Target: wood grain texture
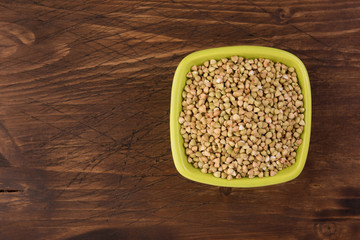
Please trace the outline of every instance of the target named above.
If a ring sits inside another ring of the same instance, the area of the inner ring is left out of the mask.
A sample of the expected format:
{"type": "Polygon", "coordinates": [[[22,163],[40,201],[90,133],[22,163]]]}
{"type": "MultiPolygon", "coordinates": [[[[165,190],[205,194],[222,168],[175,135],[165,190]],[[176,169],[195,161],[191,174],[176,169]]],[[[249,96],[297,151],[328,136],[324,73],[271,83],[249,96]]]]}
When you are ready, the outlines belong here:
{"type": "Polygon", "coordinates": [[[104,239],[357,239],[360,235],[360,90],[360,1],[313,0],[267,1],[259,0],[229,1],[123,1],[107,0],[83,1],[5,0],[0,3],[0,239],[104,239]],[[290,51],[303,60],[309,72],[313,99],[313,123],[309,156],[303,172],[298,178],[288,183],[253,189],[224,189],[191,182],[180,176],[173,165],[169,137],[169,109],[172,78],[177,65],[184,56],[194,51],[207,48],[243,44],[270,46],[290,51]]]}

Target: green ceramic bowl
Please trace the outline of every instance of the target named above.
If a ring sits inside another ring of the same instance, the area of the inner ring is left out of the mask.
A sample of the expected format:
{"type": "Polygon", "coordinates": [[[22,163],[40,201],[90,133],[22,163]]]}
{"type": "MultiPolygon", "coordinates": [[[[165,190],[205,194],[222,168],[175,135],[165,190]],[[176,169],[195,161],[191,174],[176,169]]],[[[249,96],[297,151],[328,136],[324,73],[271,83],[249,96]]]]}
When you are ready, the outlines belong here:
{"type": "Polygon", "coordinates": [[[209,49],[195,52],[188,55],[181,61],[176,70],[173,81],[171,97],[170,122],[170,132],[172,153],[174,162],[177,170],[184,177],[194,181],[211,185],[229,187],[256,187],[276,184],[289,181],[297,177],[303,170],[306,160],[308,152],[310,140],[312,104],[311,103],[311,91],[309,79],[307,71],[301,60],[291,53],[279,49],[257,46],[232,46],[230,47],[225,47],[209,49]],[[177,120],[182,109],[182,93],[186,80],[186,75],[190,70],[193,65],[200,65],[207,60],[233,56],[236,55],[248,58],[267,58],[276,62],[280,62],[290,67],[294,67],[298,76],[299,83],[301,87],[304,96],[305,120],[306,124],[302,135],[301,136],[303,142],[297,150],[296,163],[292,166],[278,172],[278,174],[272,177],[254,178],[253,179],[245,178],[229,180],[214,177],[212,174],[204,174],[187,162],[187,158],[183,144],[183,139],[180,133],[180,125],[177,120]]]}

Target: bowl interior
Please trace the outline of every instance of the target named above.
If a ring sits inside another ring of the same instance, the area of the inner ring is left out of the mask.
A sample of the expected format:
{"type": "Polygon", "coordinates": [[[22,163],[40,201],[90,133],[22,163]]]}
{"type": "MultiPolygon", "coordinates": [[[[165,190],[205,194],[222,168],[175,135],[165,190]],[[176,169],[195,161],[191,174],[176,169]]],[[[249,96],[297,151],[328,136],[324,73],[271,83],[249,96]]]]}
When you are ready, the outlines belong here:
{"type": "Polygon", "coordinates": [[[291,53],[278,49],[266,47],[254,46],[235,46],[231,47],[216,48],[199,51],[188,55],[179,64],[174,76],[171,97],[170,122],[171,145],[173,158],[176,168],[179,172],[183,176],[194,181],[217,186],[234,187],[255,187],[276,184],[288,181],[297,177],[301,172],[305,164],[309,146],[311,125],[311,92],[309,79],[307,71],[301,60],[291,53]],[[180,133],[180,125],[178,122],[178,118],[182,109],[182,93],[186,80],[186,75],[193,65],[200,65],[207,60],[212,59],[220,60],[220,58],[233,56],[236,55],[246,58],[268,58],[275,62],[280,62],[290,67],[294,67],[298,76],[299,83],[301,87],[304,98],[305,118],[306,123],[301,137],[303,142],[299,147],[297,151],[296,162],[292,166],[278,172],[278,174],[272,177],[254,178],[253,179],[245,178],[229,180],[214,177],[212,174],[204,174],[187,162],[187,158],[183,144],[183,139],[180,133]]]}

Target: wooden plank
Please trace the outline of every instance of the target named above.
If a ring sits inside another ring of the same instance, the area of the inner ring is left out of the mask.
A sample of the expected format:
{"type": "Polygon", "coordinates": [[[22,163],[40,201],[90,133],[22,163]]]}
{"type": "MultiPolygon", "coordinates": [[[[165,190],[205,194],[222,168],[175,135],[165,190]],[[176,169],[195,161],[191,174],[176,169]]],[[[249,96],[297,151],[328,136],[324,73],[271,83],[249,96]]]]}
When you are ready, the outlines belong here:
{"type": "Polygon", "coordinates": [[[251,1],[91,1],[25,1],[17,0],[0,2],[0,239],[261,239],[356,239],[360,234],[360,169],[359,160],[360,100],[359,82],[360,61],[360,2],[319,0],[269,2],[261,0],[251,1]],[[288,50],[302,59],[308,69],[311,81],[313,100],[313,121],[310,150],[304,171],[297,179],[284,184],[252,189],[226,189],[199,184],[185,179],[178,174],[172,162],[169,135],[169,111],[172,77],[178,63],[187,54],[200,49],[243,44],[269,46],[288,50]]]}

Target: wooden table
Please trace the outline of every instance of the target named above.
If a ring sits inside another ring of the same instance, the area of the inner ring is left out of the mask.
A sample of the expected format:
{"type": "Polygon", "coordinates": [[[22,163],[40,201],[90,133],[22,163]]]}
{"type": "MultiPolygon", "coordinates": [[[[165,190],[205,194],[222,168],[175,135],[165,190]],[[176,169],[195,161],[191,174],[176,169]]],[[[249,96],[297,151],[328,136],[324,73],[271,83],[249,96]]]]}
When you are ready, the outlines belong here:
{"type": "Polygon", "coordinates": [[[360,78],[360,2],[319,0],[270,2],[266,1],[138,1],[84,1],[4,0],[0,5],[0,239],[194,239],[359,239],[360,233],[360,78]],[[243,44],[276,47],[292,52],[303,60],[309,72],[313,99],[313,120],[310,150],[305,168],[298,178],[288,183],[252,189],[236,189],[212,187],[187,180],[177,173],[172,160],[169,137],[169,109],[172,78],[177,65],[182,58],[193,51],[215,47],[243,44]]]}

